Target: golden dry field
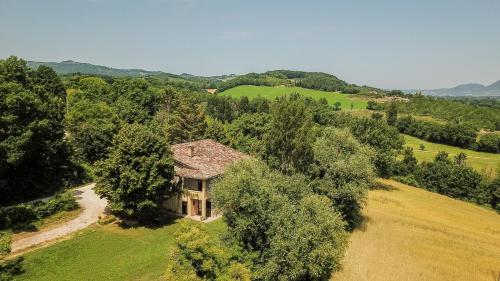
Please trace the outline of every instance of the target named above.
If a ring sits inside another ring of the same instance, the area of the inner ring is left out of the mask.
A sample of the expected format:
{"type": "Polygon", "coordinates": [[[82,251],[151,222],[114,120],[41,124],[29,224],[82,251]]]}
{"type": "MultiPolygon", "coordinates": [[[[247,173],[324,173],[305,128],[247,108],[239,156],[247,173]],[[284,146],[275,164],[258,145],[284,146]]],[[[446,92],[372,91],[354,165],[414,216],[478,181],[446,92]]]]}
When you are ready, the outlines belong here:
{"type": "Polygon", "coordinates": [[[382,281],[397,280],[437,280],[443,281],[472,280],[498,281],[500,273],[500,215],[491,210],[389,180],[381,181],[390,186],[388,190],[370,190],[365,211],[365,224],[351,235],[351,242],[345,257],[343,270],[335,275],[332,280],[337,281],[378,280],[382,281]]]}

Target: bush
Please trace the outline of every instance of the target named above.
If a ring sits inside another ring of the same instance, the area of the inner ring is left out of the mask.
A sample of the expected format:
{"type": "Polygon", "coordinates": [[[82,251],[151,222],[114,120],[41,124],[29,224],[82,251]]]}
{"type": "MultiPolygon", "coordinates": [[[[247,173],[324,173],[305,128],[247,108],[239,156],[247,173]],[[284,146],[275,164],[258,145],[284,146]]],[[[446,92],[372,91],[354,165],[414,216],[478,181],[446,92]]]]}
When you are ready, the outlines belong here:
{"type": "Polygon", "coordinates": [[[43,218],[50,216],[62,211],[70,211],[78,208],[78,204],[70,191],[58,194],[46,201],[39,201],[27,204],[20,204],[7,209],[0,210],[0,229],[5,229],[12,228],[18,230],[34,229],[32,223],[43,218]]]}
{"type": "Polygon", "coordinates": [[[35,211],[38,218],[44,218],[62,211],[69,211],[74,210],[78,208],[78,204],[70,191],[64,193],[58,194],[52,198],[44,202],[35,203],[35,211]]]}
{"type": "Polygon", "coordinates": [[[413,175],[408,175],[406,176],[396,176],[392,178],[394,180],[402,183],[408,185],[416,187],[420,186],[418,182],[413,175]]]}
{"type": "Polygon", "coordinates": [[[18,257],[13,259],[2,262],[0,262],[0,281],[9,281],[14,280],[14,276],[24,272],[23,268],[23,264],[24,258],[22,257],[18,257]]]}
{"type": "Polygon", "coordinates": [[[4,232],[0,232],[0,258],[2,258],[11,252],[11,237],[10,233],[4,232]]]}

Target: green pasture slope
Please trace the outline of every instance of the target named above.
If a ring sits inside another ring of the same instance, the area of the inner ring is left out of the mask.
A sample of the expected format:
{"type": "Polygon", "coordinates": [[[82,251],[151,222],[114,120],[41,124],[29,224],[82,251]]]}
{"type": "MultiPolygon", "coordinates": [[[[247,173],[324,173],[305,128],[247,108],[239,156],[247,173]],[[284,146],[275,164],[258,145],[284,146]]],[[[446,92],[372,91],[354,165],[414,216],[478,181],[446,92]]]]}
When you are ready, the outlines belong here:
{"type": "Polygon", "coordinates": [[[489,177],[495,177],[496,172],[500,172],[500,154],[481,152],[440,144],[428,142],[408,135],[403,135],[405,140],[406,146],[412,147],[416,158],[420,161],[432,161],[440,150],[448,153],[451,158],[462,152],[467,155],[467,164],[481,173],[489,177]],[[426,150],[420,150],[420,144],[424,144],[426,150]]]}
{"type": "MultiPolygon", "coordinates": [[[[99,280],[114,281],[129,281],[136,280],[147,281],[160,280],[166,269],[167,263],[171,255],[175,240],[175,232],[179,230],[181,221],[196,224],[201,223],[185,219],[177,219],[164,226],[155,228],[135,227],[125,229],[115,225],[93,226],[82,231],[69,240],[62,241],[54,245],[25,254],[25,273],[16,277],[15,280],[52,281],[99,280]]],[[[220,218],[219,220],[204,224],[211,235],[218,235],[226,226],[220,218]]]]}
{"type": "Polygon", "coordinates": [[[260,86],[245,85],[239,86],[227,90],[221,93],[221,95],[226,95],[238,98],[243,96],[247,96],[250,99],[260,96],[270,99],[274,99],[280,96],[294,93],[298,93],[304,96],[313,98],[318,100],[322,98],[326,99],[330,105],[334,105],[337,102],[341,102],[341,109],[351,109],[351,102],[353,105],[353,109],[365,109],[367,105],[367,100],[351,95],[343,94],[336,92],[328,92],[297,87],[276,87],[260,86]]]}

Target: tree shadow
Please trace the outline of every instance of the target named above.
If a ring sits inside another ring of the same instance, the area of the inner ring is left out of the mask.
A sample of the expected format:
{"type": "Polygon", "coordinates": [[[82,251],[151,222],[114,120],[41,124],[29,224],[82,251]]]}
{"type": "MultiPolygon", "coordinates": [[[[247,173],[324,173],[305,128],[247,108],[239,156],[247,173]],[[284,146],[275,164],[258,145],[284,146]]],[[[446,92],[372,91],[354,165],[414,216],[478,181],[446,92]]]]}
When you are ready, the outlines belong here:
{"type": "Polygon", "coordinates": [[[363,215],[360,222],[354,230],[357,231],[365,232],[367,230],[369,222],[371,221],[371,218],[365,215],[363,215]]]}
{"type": "Polygon", "coordinates": [[[134,218],[121,218],[117,224],[119,226],[123,229],[133,229],[143,227],[151,229],[157,229],[176,223],[176,221],[183,218],[168,212],[164,211],[159,211],[157,215],[151,218],[139,220],[134,218]]]}

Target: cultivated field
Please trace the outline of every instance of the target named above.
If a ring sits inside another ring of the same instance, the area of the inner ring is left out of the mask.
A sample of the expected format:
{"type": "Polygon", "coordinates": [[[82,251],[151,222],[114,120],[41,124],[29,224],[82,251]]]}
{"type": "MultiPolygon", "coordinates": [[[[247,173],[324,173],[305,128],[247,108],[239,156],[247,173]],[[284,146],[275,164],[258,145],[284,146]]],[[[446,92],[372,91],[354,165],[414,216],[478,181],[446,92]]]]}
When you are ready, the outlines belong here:
{"type": "Polygon", "coordinates": [[[433,143],[422,140],[408,135],[403,135],[407,146],[412,147],[416,158],[420,161],[432,161],[439,151],[446,151],[451,158],[462,152],[467,155],[467,164],[481,173],[488,177],[495,177],[496,172],[500,172],[500,154],[488,153],[458,148],[457,147],[433,143]],[[420,150],[420,144],[424,144],[425,150],[420,150]]]}
{"type": "Polygon", "coordinates": [[[393,187],[389,190],[380,190],[370,191],[367,206],[365,210],[366,222],[363,228],[354,232],[344,262],[344,269],[333,277],[334,281],[375,280],[385,281],[394,280],[424,280],[428,281],[485,280],[497,281],[500,273],[500,215],[487,209],[392,181],[383,181],[393,187]]]}
{"type": "Polygon", "coordinates": [[[271,99],[284,95],[294,93],[299,93],[304,96],[316,99],[325,98],[331,106],[340,101],[342,109],[351,109],[351,104],[353,104],[353,109],[365,109],[367,105],[367,100],[351,95],[343,94],[335,92],[328,92],[308,89],[297,87],[277,87],[257,86],[245,85],[229,89],[221,93],[221,95],[229,95],[236,98],[246,96],[251,99],[259,96],[271,99]]]}

